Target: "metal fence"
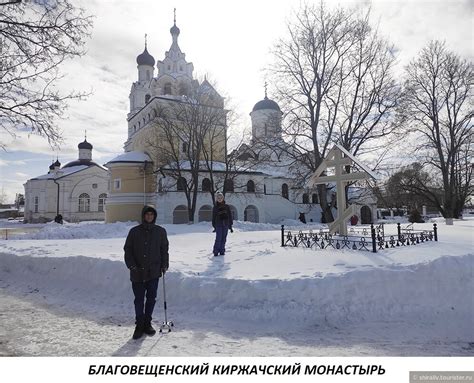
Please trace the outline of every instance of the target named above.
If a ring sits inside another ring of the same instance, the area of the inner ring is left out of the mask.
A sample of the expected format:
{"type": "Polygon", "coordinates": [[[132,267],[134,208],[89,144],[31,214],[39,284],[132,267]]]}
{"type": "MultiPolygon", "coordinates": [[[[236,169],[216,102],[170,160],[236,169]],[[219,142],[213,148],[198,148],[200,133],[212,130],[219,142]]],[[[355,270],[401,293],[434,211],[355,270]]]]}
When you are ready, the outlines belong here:
{"type": "Polygon", "coordinates": [[[399,223],[397,226],[397,235],[385,235],[385,230],[383,224],[375,226],[371,224],[370,228],[359,228],[350,232],[350,235],[344,236],[337,234],[332,234],[327,231],[322,230],[316,231],[297,231],[285,230],[284,225],[281,225],[281,247],[301,247],[319,249],[324,249],[331,248],[339,250],[345,249],[367,251],[376,253],[377,251],[392,248],[417,245],[429,241],[438,241],[437,224],[435,223],[432,230],[424,230],[402,229],[399,223]]]}

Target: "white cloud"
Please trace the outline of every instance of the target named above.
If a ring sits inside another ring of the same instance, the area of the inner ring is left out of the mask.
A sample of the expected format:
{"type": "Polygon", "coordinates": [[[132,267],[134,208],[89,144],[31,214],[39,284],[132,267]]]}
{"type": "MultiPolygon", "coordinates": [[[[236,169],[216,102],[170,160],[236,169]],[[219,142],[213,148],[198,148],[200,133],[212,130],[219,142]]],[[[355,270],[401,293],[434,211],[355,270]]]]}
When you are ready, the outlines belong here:
{"type": "MultiPolygon", "coordinates": [[[[86,129],[88,139],[94,146],[94,159],[103,162],[121,152],[127,133],[126,117],[130,87],[136,76],[136,56],[143,51],[143,34],[148,33],[148,49],[157,61],[162,59],[171,42],[169,29],[172,25],[173,7],[177,7],[177,23],[181,30],[179,43],[188,60],[193,62],[196,75],[210,74],[223,93],[230,95],[241,116],[240,122],[247,128],[250,124],[249,113],[255,103],[263,97],[263,71],[271,60],[270,50],[277,38],[285,34],[285,21],[300,4],[300,0],[288,1],[271,0],[228,2],[205,0],[194,2],[182,0],[168,1],[88,1],[78,2],[96,17],[92,38],[88,44],[88,55],[66,64],[63,69],[66,75],[61,85],[65,89],[93,90],[94,94],[85,101],[71,103],[67,118],[59,123],[66,139],[59,152],[53,151],[44,139],[31,135],[21,134],[19,140],[13,140],[0,131],[0,140],[7,139],[10,151],[28,151],[43,161],[40,169],[47,169],[51,159],[58,155],[62,164],[77,157],[77,144],[82,141],[86,129]]],[[[465,56],[472,57],[471,5],[469,1],[389,1],[373,0],[371,4],[373,22],[379,25],[380,32],[395,44],[399,51],[399,73],[430,39],[446,40],[448,47],[465,56]]],[[[359,0],[342,2],[343,6],[366,5],[371,2],[359,0]]],[[[0,166],[5,169],[5,160],[0,160],[0,166]]],[[[271,98],[272,83],[268,91],[271,98]]],[[[337,2],[329,1],[332,6],[337,2]]]]}

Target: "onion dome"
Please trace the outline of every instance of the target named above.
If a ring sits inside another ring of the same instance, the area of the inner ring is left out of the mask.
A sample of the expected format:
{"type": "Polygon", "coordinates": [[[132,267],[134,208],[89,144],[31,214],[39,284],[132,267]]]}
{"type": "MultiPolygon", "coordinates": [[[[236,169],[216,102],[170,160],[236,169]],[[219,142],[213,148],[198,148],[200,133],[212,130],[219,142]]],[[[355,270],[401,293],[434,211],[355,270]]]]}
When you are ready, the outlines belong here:
{"type": "Polygon", "coordinates": [[[61,165],[61,164],[58,159],[54,162],[53,166],[56,167],[60,167],[61,165]]]}
{"type": "Polygon", "coordinates": [[[170,33],[173,35],[178,35],[180,34],[180,30],[176,25],[175,23],[170,29],[170,33]]]}
{"type": "Polygon", "coordinates": [[[78,149],[85,149],[92,150],[93,148],[92,144],[91,144],[85,139],[84,141],[78,144],[78,149]]]}
{"type": "Polygon", "coordinates": [[[256,103],[253,108],[252,111],[270,109],[274,110],[281,111],[279,105],[274,101],[265,97],[264,99],[256,103]]]}
{"type": "Polygon", "coordinates": [[[155,60],[153,56],[148,53],[146,45],[145,46],[144,52],[137,56],[137,57],[136,61],[138,65],[143,65],[154,66],[155,64],[155,60]]]}
{"type": "Polygon", "coordinates": [[[174,35],[178,36],[180,34],[180,30],[176,25],[176,8],[174,8],[174,25],[170,28],[170,32],[174,37],[174,35]]]}
{"type": "Polygon", "coordinates": [[[53,162],[49,167],[49,170],[54,170],[55,166],[53,162]]]}

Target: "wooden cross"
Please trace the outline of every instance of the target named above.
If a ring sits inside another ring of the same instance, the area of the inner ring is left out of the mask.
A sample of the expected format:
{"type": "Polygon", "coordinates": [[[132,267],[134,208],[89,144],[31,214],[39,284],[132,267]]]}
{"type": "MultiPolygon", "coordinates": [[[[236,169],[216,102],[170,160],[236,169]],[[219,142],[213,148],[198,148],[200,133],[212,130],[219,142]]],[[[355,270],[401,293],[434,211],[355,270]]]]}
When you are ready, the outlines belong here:
{"type": "Polygon", "coordinates": [[[375,179],[376,177],[373,172],[360,162],[351,154],[342,147],[336,144],[329,152],[327,156],[309,179],[307,186],[311,188],[319,184],[336,183],[336,189],[338,216],[336,220],[329,224],[329,229],[331,233],[338,233],[344,236],[348,234],[346,221],[357,212],[355,205],[349,205],[346,209],[346,193],[345,184],[353,181],[372,178],[375,179]],[[348,173],[345,170],[345,166],[355,164],[363,171],[348,173]],[[322,175],[329,168],[334,168],[334,175],[322,175]]]}

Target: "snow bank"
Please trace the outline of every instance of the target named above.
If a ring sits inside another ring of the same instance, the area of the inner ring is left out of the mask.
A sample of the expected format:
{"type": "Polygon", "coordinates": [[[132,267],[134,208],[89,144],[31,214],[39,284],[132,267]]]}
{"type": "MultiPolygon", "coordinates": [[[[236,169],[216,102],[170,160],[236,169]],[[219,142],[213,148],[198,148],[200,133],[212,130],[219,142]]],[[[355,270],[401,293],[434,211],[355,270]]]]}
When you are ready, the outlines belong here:
{"type": "MultiPolygon", "coordinates": [[[[28,232],[29,227],[24,227],[25,231],[17,232],[13,231],[9,237],[12,239],[36,240],[41,239],[89,239],[112,238],[125,238],[131,228],[137,224],[137,222],[123,222],[109,223],[89,221],[78,223],[64,223],[63,225],[52,222],[36,226],[34,231],[28,232]]],[[[327,226],[319,223],[303,224],[300,221],[287,219],[278,224],[258,223],[239,221],[235,221],[234,225],[234,229],[245,232],[252,231],[257,231],[280,230],[283,223],[287,229],[296,229],[300,230],[307,229],[319,230],[321,228],[327,228],[327,226]]],[[[212,232],[212,226],[210,222],[201,222],[190,225],[184,224],[179,225],[169,224],[162,225],[166,228],[169,235],[189,233],[197,233],[212,232]]]]}
{"type": "Polygon", "coordinates": [[[300,220],[287,219],[283,219],[280,223],[276,224],[268,223],[256,223],[244,221],[236,221],[233,226],[240,231],[260,231],[277,230],[281,230],[281,224],[285,225],[285,229],[293,229],[302,230],[309,229],[318,230],[322,228],[327,230],[327,225],[318,223],[311,223],[303,224],[300,220]]]}
{"type": "MultiPolygon", "coordinates": [[[[443,257],[428,263],[408,266],[394,266],[384,269],[358,270],[338,275],[327,275],[321,278],[304,278],[289,280],[245,280],[191,276],[176,272],[169,272],[166,277],[169,309],[171,318],[179,323],[179,313],[216,318],[266,323],[270,325],[284,322],[291,326],[308,325],[327,322],[332,324],[349,322],[356,323],[371,321],[424,321],[450,323],[455,322],[465,324],[467,337],[472,338],[471,330],[474,323],[474,303],[470,295],[474,289],[474,254],[455,257],[443,257]]],[[[95,317],[115,316],[132,317],[132,295],[127,271],[122,262],[81,256],[64,258],[17,256],[10,254],[0,254],[1,261],[0,278],[4,287],[17,294],[36,293],[44,297],[48,303],[95,317]]],[[[160,300],[157,307],[161,310],[160,300]]]]}
{"type": "Polygon", "coordinates": [[[98,222],[66,223],[62,225],[54,222],[49,222],[37,231],[29,233],[15,235],[15,233],[12,234],[11,238],[16,239],[65,239],[104,238],[113,238],[126,237],[130,228],[137,224],[134,222],[120,222],[108,224],[98,222]]]}

